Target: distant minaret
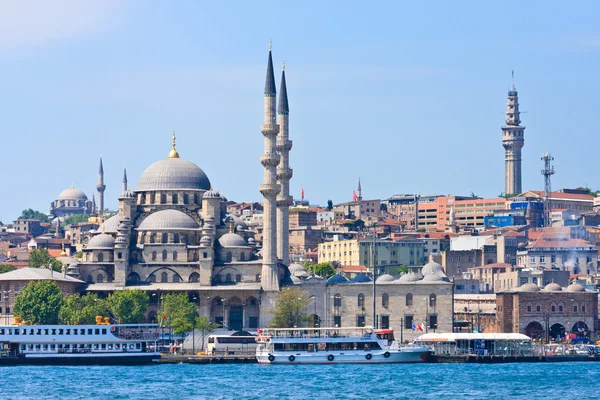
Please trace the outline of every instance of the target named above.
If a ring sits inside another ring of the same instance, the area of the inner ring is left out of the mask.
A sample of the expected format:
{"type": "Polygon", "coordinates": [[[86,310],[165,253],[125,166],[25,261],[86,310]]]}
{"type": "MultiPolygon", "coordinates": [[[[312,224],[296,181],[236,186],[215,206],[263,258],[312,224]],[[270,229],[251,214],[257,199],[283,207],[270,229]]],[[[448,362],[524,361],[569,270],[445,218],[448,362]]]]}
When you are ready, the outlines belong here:
{"type": "Polygon", "coordinates": [[[520,126],[520,117],[518,95],[514,82],[514,70],[513,77],[512,87],[508,94],[508,98],[506,116],[506,124],[502,129],[502,143],[505,150],[505,195],[507,196],[522,193],[521,150],[524,145],[524,133],[525,127],[520,126]]]}
{"type": "Polygon", "coordinates": [[[289,110],[285,74],[285,64],[283,64],[278,107],[277,113],[278,115],[279,131],[276,143],[276,147],[280,155],[280,161],[277,170],[277,176],[281,191],[277,196],[277,256],[285,265],[289,265],[289,208],[293,203],[293,198],[289,193],[289,183],[294,171],[289,168],[289,152],[292,147],[292,142],[289,138],[289,110]]]}
{"type": "Polygon", "coordinates": [[[361,185],[360,176],[358,180],[357,195],[357,201],[362,201],[362,194],[361,185]]]}
{"type": "Polygon", "coordinates": [[[128,187],[128,181],[127,176],[126,169],[124,169],[124,172],[122,184],[122,193],[128,192],[127,191],[128,187]]]}
{"type": "Polygon", "coordinates": [[[96,204],[95,196],[93,193],[92,198],[92,208],[91,215],[97,215],[96,204]]]}
{"type": "Polygon", "coordinates": [[[273,68],[271,44],[269,48],[267,71],[264,96],[264,123],[260,129],[264,137],[264,154],[259,157],[264,169],[264,180],[259,189],[264,198],[263,223],[263,235],[262,256],[263,262],[261,278],[261,285],[264,291],[279,291],[279,283],[277,257],[276,224],[276,197],[280,189],[277,180],[276,168],[280,161],[280,157],[276,150],[276,137],[279,131],[279,127],[276,122],[276,88],[273,68]]]}
{"type": "Polygon", "coordinates": [[[102,214],[105,208],[104,207],[104,193],[106,186],[105,184],[104,186],[104,174],[103,167],[102,158],[100,158],[100,162],[98,176],[98,183],[96,187],[98,192],[98,215],[102,214]]]}

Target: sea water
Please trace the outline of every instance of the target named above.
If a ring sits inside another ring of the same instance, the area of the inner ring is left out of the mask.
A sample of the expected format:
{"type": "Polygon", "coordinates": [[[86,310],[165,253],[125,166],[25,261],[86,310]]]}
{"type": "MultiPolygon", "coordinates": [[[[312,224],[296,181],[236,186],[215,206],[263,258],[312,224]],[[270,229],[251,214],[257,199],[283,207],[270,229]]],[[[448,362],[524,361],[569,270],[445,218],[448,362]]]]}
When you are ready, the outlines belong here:
{"type": "Polygon", "coordinates": [[[491,365],[479,364],[406,364],[384,365],[195,365],[188,364],[129,367],[97,366],[87,367],[56,367],[46,366],[0,367],[0,399],[254,399],[413,399],[519,399],[600,399],[600,363],[583,362],[579,363],[524,363],[491,365]]]}

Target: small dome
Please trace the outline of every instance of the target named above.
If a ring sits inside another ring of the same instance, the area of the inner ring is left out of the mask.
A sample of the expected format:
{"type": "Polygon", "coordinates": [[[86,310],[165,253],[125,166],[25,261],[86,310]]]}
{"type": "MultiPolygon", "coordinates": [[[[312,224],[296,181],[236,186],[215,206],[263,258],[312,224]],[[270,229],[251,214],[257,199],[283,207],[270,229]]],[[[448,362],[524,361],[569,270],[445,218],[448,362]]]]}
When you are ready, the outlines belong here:
{"type": "Polygon", "coordinates": [[[237,216],[230,214],[228,214],[226,218],[222,221],[227,225],[228,225],[230,221],[233,221],[234,226],[236,226],[236,229],[240,229],[240,227],[245,230],[249,228],[245,221],[241,218],[237,216]]]}
{"type": "Polygon", "coordinates": [[[532,283],[526,283],[518,288],[517,290],[519,291],[526,292],[536,292],[540,291],[540,289],[536,284],[532,283]]]}
{"type": "Polygon", "coordinates": [[[562,287],[558,284],[553,282],[545,286],[544,290],[547,291],[562,291],[562,287]]]}
{"type": "Polygon", "coordinates": [[[110,235],[105,233],[101,234],[95,236],[90,239],[86,248],[89,249],[110,249],[114,248],[115,239],[110,235]]]}
{"type": "Polygon", "coordinates": [[[115,241],[115,244],[125,244],[126,242],[126,238],[122,236],[118,236],[115,241]]]}
{"type": "Polygon", "coordinates": [[[367,276],[367,275],[363,273],[360,273],[356,275],[352,280],[353,283],[361,283],[372,282],[372,279],[367,276]]]}
{"type": "Polygon", "coordinates": [[[419,281],[421,278],[416,274],[412,272],[402,275],[398,280],[398,282],[406,283],[419,281]]]}
{"type": "Polygon", "coordinates": [[[208,236],[202,236],[201,240],[199,240],[203,243],[209,243],[211,242],[211,238],[208,236]]]}
{"type": "Polygon", "coordinates": [[[420,282],[450,282],[449,278],[444,274],[442,273],[437,273],[433,274],[426,274],[420,282]]]}
{"type": "Polygon", "coordinates": [[[212,187],[211,189],[205,192],[203,196],[203,198],[213,198],[220,199],[220,194],[218,191],[212,190],[212,187]]]}
{"type": "Polygon", "coordinates": [[[294,284],[301,284],[301,279],[298,277],[293,275],[289,277],[291,278],[290,279],[293,283],[294,284]]]}
{"type": "Polygon", "coordinates": [[[190,216],[180,211],[174,210],[163,210],[154,213],[145,218],[141,223],[138,229],[142,231],[147,230],[194,230],[199,228],[199,224],[190,216]]]}
{"type": "Polygon", "coordinates": [[[249,244],[253,245],[254,243],[255,245],[256,241],[253,237],[251,237],[247,240],[248,244],[249,244]]]}
{"type": "Polygon", "coordinates": [[[99,230],[98,228],[98,232],[111,233],[117,233],[117,229],[119,224],[118,215],[115,215],[105,220],[103,224],[101,224],[99,230]]]}
{"type": "Polygon", "coordinates": [[[421,271],[424,276],[430,274],[434,274],[440,272],[444,273],[444,271],[443,267],[439,264],[435,262],[430,262],[423,266],[422,271],[421,271]]]}
{"type": "Polygon", "coordinates": [[[568,292],[585,292],[585,288],[581,284],[575,283],[570,285],[566,288],[567,293],[568,292]]]}
{"type": "Polygon", "coordinates": [[[73,187],[63,190],[58,197],[58,200],[88,200],[87,195],[81,190],[73,187]]]}
{"type": "Polygon", "coordinates": [[[377,278],[376,281],[378,283],[389,282],[394,281],[394,277],[393,276],[388,274],[384,274],[377,278]]]}
{"type": "Polygon", "coordinates": [[[348,283],[348,279],[344,277],[341,273],[338,273],[327,280],[327,284],[339,284],[348,283]]]}
{"type": "Polygon", "coordinates": [[[210,181],[202,169],[195,164],[182,158],[167,158],[156,162],[151,165],[142,173],[135,189],[136,192],[163,190],[209,190],[211,186],[210,181]]]}
{"type": "Polygon", "coordinates": [[[243,237],[235,233],[227,233],[219,238],[218,241],[221,246],[226,248],[231,247],[243,247],[247,246],[247,244],[243,237]]]}
{"type": "Polygon", "coordinates": [[[306,268],[301,264],[299,263],[293,263],[289,268],[290,274],[293,276],[304,276],[308,275],[306,268]]]}

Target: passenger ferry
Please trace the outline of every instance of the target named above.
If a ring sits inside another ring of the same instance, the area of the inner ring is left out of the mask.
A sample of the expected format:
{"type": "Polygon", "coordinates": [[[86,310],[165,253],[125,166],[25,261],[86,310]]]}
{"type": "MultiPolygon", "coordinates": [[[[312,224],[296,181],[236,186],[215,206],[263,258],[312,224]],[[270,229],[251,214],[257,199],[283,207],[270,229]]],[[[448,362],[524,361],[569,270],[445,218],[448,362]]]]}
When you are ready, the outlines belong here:
{"type": "Polygon", "coordinates": [[[257,337],[258,346],[256,352],[257,362],[265,364],[287,364],[358,363],[362,364],[385,363],[415,363],[424,362],[430,354],[430,348],[410,345],[400,345],[394,338],[393,330],[389,329],[376,330],[370,327],[354,328],[262,329],[257,337]]]}
{"type": "Polygon", "coordinates": [[[10,325],[0,326],[0,365],[36,364],[55,365],[88,365],[93,364],[116,365],[134,365],[156,363],[160,361],[160,354],[157,350],[156,342],[158,338],[158,324],[103,324],[101,325],[10,325]]]}

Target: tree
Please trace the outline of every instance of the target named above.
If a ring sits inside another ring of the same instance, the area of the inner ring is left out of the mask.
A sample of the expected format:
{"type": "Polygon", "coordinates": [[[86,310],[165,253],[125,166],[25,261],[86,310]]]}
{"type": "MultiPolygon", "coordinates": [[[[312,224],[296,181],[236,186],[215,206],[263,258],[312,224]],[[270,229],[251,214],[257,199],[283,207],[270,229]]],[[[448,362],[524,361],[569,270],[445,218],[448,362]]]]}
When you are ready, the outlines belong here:
{"type": "Polygon", "coordinates": [[[395,275],[401,275],[407,273],[408,273],[408,267],[405,265],[401,265],[397,267],[395,271],[395,275]]]}
{"type": "Polygon", "coordinates": [[[0,274],[8,272],[15,270],[17,268],[9,264],[0,264],[0,274]]]}
{"type": "Polygon", "coordinates": [[[94,324],[95,322],[96,316],[109,316],[109,309],[107,300],[100,298],[94,293],[90,293],[83,296],[76,294],[70,295],[65,298],[59,313],[59,319],[61,323],[70,324],[94,324]]]}
{"type": "Polygon", "coordinates": [[[57,260],[49,255],[47,249],[43,248],[32,251],[29,256],[29,267],[34,268],[47,268],[51,265],[53,270],[58,272],[62,271],[62,264],[57,260]]]}
{"type": "Polygon", "coordinates": [[[59,313],[63,303],[62,292],[55,282],[51,281],[40,281],[38,282],[31,282],[19,293],[15,299],[14,310],[14,315],[19,317],[28,323],[45,325],[56,324],[59,322],[59,313]]]}
{"type": "Polygon", "coordinates": [[[301,327],[307,325],[308,319],[307,308],[311,300],[310,299],[307,292],[297,287],[289,286],[291,287],[286,287],[279,292],[276,304],[272,311],[273,315],[271,322],[270,327],[275,328],[284,328],[301,327]]]}
{"type": "Polygon", "coordinates": [[[205,341],[206,337],[218,329],[219,325],[210,321],[209,317],[206,315],[196,316],[195,323],[195,329],[197,330],[201,337],[202,348],[200,350],[204,350],[205,341]]]}
{"type": "Polygon", "coordinates": [[[65,226],[68,225],[73,225],[78,223],[87,222],[88,222],[89,218],[89,214],[80,214],[78,215],[73,215],[66,218],[65,219],[63,223],[65,226]]]}
{"type": "Polygon", "coordinates": [[[327,205],[326,209],[330,211],[333,209],[333,201],[331,200],[327,200],[327,205]]]}
{"type": "Polygon", "coordinates": [[[121,324],[134,323],[142,323],[145,319],[145,314],[148,308],[149,298],[148,294],[144,291],[140,290],[123,290],[119,291],[116,291],[109,295],[107,300],[108,308],[114,318],[121,324]]]}
{"type": "Polygon", "coordinates": [[[33,209],[29,208],[30,209],[23,210],[21,214],[22,215],[17,218],[20,219],[37,219],[41,221],[39,222],[48,222],[49,220],[47,215],[43,213],[33,209]]]}
{"type": "Polygon", "coordinates": [[[314,274],[322,277],[327,279],[336,274],[337,272],[335,268],[331,263],[327,262],[316,264],[307,262],[303,264],[307,270],[314,274]]]}
{"type": "Polygon", "coordinates": [[[161,298],[160,317],[163,318],[166,324],[173,329],[173,334],[183,334],[192,330],[194,324],[196,313],[196,307],[194,303],[190,302],[186,293],[170,293],[165,295],[161,298]]]}
{"type": "Polygon", "coordinates": [[[598,195],[598,191],[594,191],[587,187],[577,187],[576,190],[580,190],[588,192],[586,193],[594,197],[596,197],[598,195]]]}

